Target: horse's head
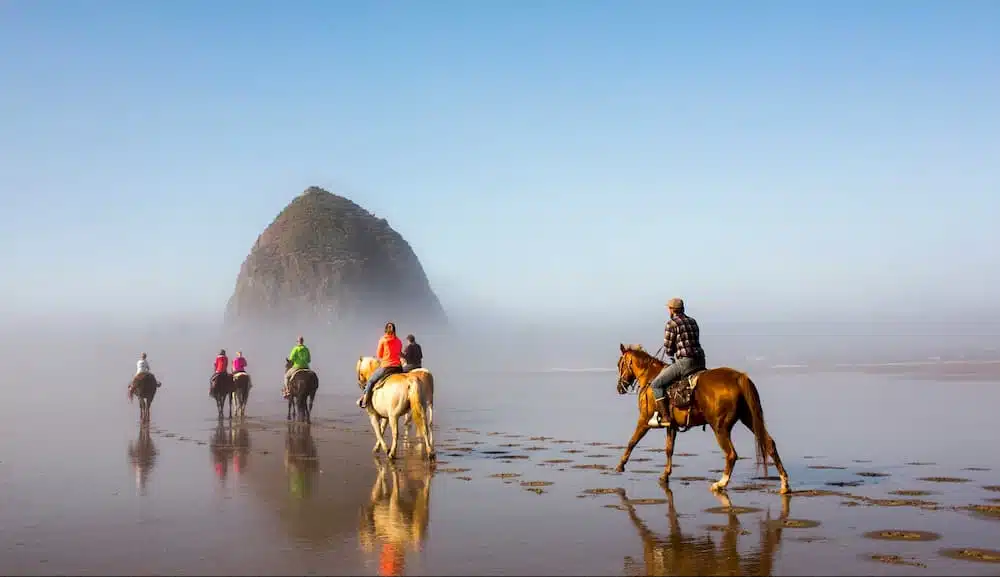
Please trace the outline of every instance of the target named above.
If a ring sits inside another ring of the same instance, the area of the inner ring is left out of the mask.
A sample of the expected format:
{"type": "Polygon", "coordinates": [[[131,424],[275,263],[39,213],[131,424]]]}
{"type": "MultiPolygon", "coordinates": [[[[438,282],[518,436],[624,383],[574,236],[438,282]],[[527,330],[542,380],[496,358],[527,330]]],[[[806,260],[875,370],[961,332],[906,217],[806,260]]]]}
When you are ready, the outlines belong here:
{"type": "Polygon", "coordinates": [[[376,358],[368,356],[359,356],[356,366],[357,381],[359,388],[364,389],[368,379],[377,367],[379,365],[376,358]]]}
{"type": "Polygon", "coordinates": [[[635,388],[637,381],[640,361],[647,358],[650,358],[641,345],[627,345],[620,343],[620,347],[621,355],[618,361],[618,378],[616,387],[618,394],[622,395],[627,393],[635,388]]]}
{"type": "Polygon", "coordinates": [[[291,359],[287,358],[285,360],[285,369],[286,371],[292,368],[293,364],[291,359]]]}

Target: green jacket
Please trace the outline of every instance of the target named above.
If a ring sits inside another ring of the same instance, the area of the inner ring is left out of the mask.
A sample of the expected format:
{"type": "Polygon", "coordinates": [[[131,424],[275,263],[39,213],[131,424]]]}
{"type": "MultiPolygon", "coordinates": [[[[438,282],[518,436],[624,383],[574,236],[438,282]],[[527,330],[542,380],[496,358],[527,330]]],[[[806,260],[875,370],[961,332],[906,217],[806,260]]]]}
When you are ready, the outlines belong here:
{"type": "Polygon", "coordinates": [[[310,352],[308,348],[304,345],[296,345],[291,351],[288,357],[292,362],[293,368],[302,369],[308,369],[311,361],[310,352]]]}

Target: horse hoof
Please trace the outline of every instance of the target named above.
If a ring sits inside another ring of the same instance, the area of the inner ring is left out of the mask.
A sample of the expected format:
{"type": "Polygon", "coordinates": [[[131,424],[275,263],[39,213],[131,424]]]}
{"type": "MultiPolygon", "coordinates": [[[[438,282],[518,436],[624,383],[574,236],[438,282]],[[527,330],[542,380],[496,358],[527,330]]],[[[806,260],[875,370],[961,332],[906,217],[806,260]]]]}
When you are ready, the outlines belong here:
{"type": "Polygon", "coordinates": [[[784,485],[779,489],[779,494],[786,495],[791,493],[792,492],[789,486],[788,485],[784,485]]]}
{"type": "Polygon", "coordinates": [[[717,493],[724,492],[726,491],[726,486],[724,486],[719,483],[715,483],[710,486],[710,490],[717,493]]]}
{"type": "Polygon", "coordinates": [[[624,465],[619,464],[615,469],[614,468],[615,472],[620,473],[624,472],[625,468],[624,465]]]}
{"type": "Polygon", "coordinates": [[[430,452],[428,456],[429,460],[436,460],[436,452],[430,452]]]}

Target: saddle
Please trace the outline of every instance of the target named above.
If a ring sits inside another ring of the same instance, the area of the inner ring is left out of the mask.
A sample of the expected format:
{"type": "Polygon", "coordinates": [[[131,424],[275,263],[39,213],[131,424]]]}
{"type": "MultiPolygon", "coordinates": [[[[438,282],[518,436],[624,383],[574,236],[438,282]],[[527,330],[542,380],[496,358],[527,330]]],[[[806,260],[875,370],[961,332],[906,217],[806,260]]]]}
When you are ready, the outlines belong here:
{"type": "Polygon", "coordinates": [[[248,373],[245,371],[239,371],[232,373],[232,378],[234,379],[239,375],[245,375],[248,373]]]}
{"type": "Polygon", "coordinates": [[[390,377],[397,374],[401,374],[405,371],[400,367],[394,366],[389,366],[391,367],[386,367],[385,374],[376,382],[372,388],[373,392],[382,386],[388,379],[390,377]]]}
{"type": "Polygon", "coordinates": [[[694,396],[694,392],[697,386],[700,375],[708,369],[701,369],[677,380],[670,384],[667,391],[671,406],[681,409],[687,408],[692,404],[694,396]]]}

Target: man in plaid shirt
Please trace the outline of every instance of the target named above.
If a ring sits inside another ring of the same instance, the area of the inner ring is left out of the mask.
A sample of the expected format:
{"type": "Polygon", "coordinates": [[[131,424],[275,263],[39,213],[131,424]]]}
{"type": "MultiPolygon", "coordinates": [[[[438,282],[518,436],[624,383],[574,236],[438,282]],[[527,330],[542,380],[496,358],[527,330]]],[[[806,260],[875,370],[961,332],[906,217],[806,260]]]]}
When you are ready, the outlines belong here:
{"type": "Polygon", "coordinates": [[[686,315],[683,300],[679,298],[671,298],[667,304],[670,318],[665,327],[664,342],[664,352],[668,357],[675,358],[674,362],[664,367],[651,383],[657,405],[660,424],[667,427],[674,426],[666,391],[670,384],[696,371],[706,369],[705,354],[700,344],[700,331],[695,319],[686,315]]]}

